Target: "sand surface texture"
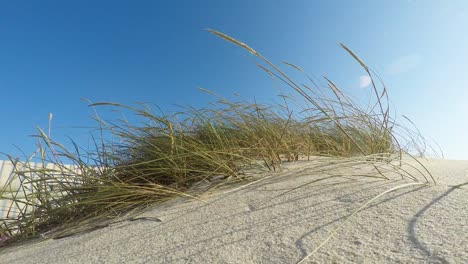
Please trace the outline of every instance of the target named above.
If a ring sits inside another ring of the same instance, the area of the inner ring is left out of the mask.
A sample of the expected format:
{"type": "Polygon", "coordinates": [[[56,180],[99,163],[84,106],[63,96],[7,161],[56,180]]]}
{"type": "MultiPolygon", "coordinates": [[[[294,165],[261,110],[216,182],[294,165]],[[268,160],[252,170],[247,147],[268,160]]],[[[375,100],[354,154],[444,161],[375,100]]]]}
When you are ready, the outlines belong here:
{"type": "MultiPolygon", "coordinates": [[[[365,202],[384,191],[408,182],[396,176],[388,180],[364,177],[365,173],[359,169],[345,168],[348,177],[337,177],[311,184],[306,183],[325,177],[327,173],[314,170],[311,162],[300,161],[286,165],[282,173],[266,173],[267,178],[239,189],[223,189],[200,197],[207,202],[185,199],[177,199],[149,210],[135,220],[119,222],[95,231],[60,239],[51,239],[37,243],[27,243],[11,247],[0,249],[0,263],[20,264],[35,263],[297,263],[315,248],[352,213],[365,202]]],[[[423,162],[439,183],[435,186],[414,185],[389,193],[373,202],[362,211],[345,222],[335,236],[304,263],[468,263],[468,161],[427,160],[423,162]]],[[[327,172],[332,175],[338,172],[327,172]]]]}

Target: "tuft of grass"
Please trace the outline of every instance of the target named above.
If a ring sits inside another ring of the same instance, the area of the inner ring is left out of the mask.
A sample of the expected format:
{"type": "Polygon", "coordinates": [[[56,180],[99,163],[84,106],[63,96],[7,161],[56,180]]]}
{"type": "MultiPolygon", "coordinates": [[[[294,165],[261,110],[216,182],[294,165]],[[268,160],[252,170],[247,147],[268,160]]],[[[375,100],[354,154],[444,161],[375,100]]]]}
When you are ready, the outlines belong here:
{"type": "MultiPolygon", "coordinates": [[[[153,112],[149,106],[135,107],[109,102],[90,103],[90,107],[107,107],[134,114],[142,122],[134,124],[124,120],[103,120],[97,114],[98,134],[93,152],[86,151],[72,141],[71,150],[51,139],[49,118],[49,134],[38,128],[38,151],[25,162],[21,163],[10,157],[15,166],[14,174],[0,190],[0,199],[10,200],[12,204],[8,210],[15,208],[19,210],[18,216],[0,219],[0,245],[33,237],[58,238],[101,227],[116,219],[132,217],[149,206],[182,196],[198,199],[198,194],[207,190],[193,188],[202,182],[214,182],[220,178],[226,181],[248,181],[247,170],[257,168],[268,171],[281,170],[282,164],[302,159],[315,160],[319,157],[327,157],[327,162],[317,164],[317,170],[323,172],[338,164],[343,167],[371,165],[377,173],[375,177],[386,178],[385,173],[396,172],[403,177],[419,183],[434,181],[426,169],[413,167],[417,175],[402,168],[402,155],[410,155],[411,147],[417,149],[421,155],[425,147],[417,147],[423,138],[420,134],[397,123],[390,113],[387,89],[381,81],[382,88],[378,88],[372,71],[346,45],[340,44],[360,65],[372,80],[373,97],[369,105],[362,105],[348,96],[331,81],[325,77],[326,87],[318,86],[308,75],[309,85],[297,82],[275,65],[249,46],[218,31],[207,30],[213,34],[244,49],[259,60],[258,67],[291,91],[292,95],[281,94],[284,103],[272,104],[262,104],[245,100],[231,101],[216,95],[205,89],[200,90],[214,95],[218,99],[208,107],[202,108],[185,107],[176,113],[153,112]],[[14,181],[19,183],[16,191],[6,188],[14,181]],[[34,158],[39,161],[39,166],[31,162],[34,158]],[[52,168],[46,164],[55,164],[52,168]]],[[[287,68],[304,75],[301,68],[290,63],[283,63],[287,68]]],[[[308,184],[340,175],[324,174],[323,178],[308,184]]]]}

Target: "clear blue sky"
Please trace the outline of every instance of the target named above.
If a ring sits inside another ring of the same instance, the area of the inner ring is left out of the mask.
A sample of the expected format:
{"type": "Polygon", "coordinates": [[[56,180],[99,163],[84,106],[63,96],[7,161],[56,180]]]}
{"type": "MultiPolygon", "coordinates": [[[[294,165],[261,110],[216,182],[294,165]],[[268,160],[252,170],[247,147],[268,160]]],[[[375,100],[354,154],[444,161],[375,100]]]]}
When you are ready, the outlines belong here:
{"type": "Polygon", "coordinates": [[[349,93],[360,94],[364,88],[360,88],[360,77],[363,73],[358,66],[336,43],[343,42],[351,48],[385,79],[392,100],[399,114],[405,114],[416,123],[424,135],[434,138],[445,151],[446,158],[468,159],[468,103],[468,2],[463,0],[440,1],[406,0],[382,1],[218,1],[41,1],[0,1],[0,104],[1,122],[0,151],[19,156],[14,144],[28,153],[34,149],[34,140],[28,136],[36,133],[35,126],[47,128],[48,113],[54,113],[52,136],[61,142],[69,135],[79,142],[88,142],[87,129],[73,128],[95,125],[90,118],[92,112],[80,98],[87,98],[93,101],[111,101],[127,104],[141,101],[155,103],[168,110],[174,104],[202,105],[212,98],[198,91],[196,87],[204,87],[226,96],[235,93],[268,100],[275,97],[277,91],[269,78],[255,66],[244,51],[207,33],[204,28],[214,28],[248,43],[274,62],[286,61],[299,65],[309,73],[317,76],[326,75],[349,93]]]}

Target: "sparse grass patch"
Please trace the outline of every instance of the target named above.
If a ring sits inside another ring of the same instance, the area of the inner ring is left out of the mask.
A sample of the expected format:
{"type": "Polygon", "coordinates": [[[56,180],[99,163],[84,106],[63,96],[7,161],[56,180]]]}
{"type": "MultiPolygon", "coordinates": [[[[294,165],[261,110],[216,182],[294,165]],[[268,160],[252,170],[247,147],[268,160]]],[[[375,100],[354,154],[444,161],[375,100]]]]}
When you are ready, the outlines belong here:
{"type": "MultiPolygon", "coordinates": [[[[326,170],[328,165],[337,161],[344,166],[358,166],[362,164],[373,166],[377,177],[385,178],[386,171],[397,171],[403,177],[416,181],[431,181],[424,169],[419,169],[420,177],[406,172],[392,163],[410,151],[399,141],[404,139],[396,130],[401,127],[390,114],[387,91],[384,85],[379,90],[374,80],[374,74],[347,46],[341,45],[363,68],[371,78],[374,95],[371,105],[363,106],[351,99],[330,80],[326,79],[327,87],[312,86],[297,83],[275,65],[247,45],[216,31],[209,30],[214,34],[245,49],[260,60],[259,67],[294,92],[296,96],[287,96],[283,94],[284,104],[264,104],[242,101],[234,102],[220,97],[208,108],[183,108],[180,112],[169,115],[151,112],[148,107],[133,107],[104,102],[89,104],[93,107],[110,107],[130,112],[139,117],[142,123],[134,124],[121,120],[113,121],[96,118],[101,133],[113,135],[111,139],[103,138],[96,140],[95,152],[85,152],[76,144],[69,150],[53,140],[39,128],[40,143],[36,155],[43,164],[52,163],[58,165],[52,169],[45,166],[38,168],[24,164],[16,169],[12,179],[20,183],[17,190],[0,189],[0,198],[11,200],[20,213],[14,218],[1,219],[0,234],[4,244],[26,238],[39,236],[56,238],[103,226],[107,221],[139,212],[149,206],[180,196],[185,196],[197,199],[197,193],[190,189],[197,183],[219,177],[234,180],[248,180],[243,172],[251,166],[260,162],[265,170],[280,170],[283,163],[320,156],[331,157],[330,162],[321,165],[320,170],[326,170]]],[[[411,144],[419,141],[413,138],[410,130],[405,130],[411,144]]],[[[285,62],[288,68],[302,72],[299,67],[285,62]]]]}

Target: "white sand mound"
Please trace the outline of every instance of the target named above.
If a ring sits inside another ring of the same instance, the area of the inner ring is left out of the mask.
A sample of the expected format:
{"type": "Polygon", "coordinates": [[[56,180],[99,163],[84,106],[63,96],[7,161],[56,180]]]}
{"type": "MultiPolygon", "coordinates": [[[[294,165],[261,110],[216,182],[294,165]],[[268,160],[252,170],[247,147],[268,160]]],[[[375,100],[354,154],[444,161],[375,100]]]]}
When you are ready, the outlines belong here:
{"type": "MultiPolygon", "coordinates": [[[[20,264],[35,263],[297,263],[316,247],[361,204],[387,189],[409,182],[396,177],[389,180],[361,177],[362,171],[347,168],[348,174],[354,176],[337,178],[295,188],[326,175],[314,171],[308,162],[298,162],[287,166],[284,172],[234,191],[217,193],[202,197],[208,204],[200,201],[177,199],[147,212],[137,220],[120,222],[99,230],[79,235],[36,243],[31,243],[0,249],[0,263],[20,264]]],[[[305,263],[468,263],[468,161],[429,160],[424,162],[439,183],[435,186],[410,186],[387,194],[347,221],[334,237],[305,263]]]]}

